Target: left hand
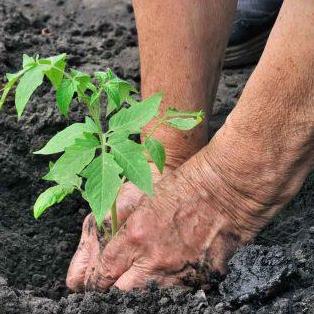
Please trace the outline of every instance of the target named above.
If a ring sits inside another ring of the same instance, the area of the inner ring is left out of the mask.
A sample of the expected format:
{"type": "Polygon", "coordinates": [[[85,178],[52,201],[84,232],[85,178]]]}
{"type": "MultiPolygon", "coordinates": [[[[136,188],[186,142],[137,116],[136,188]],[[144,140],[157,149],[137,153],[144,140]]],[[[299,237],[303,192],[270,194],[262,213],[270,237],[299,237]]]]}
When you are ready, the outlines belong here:
{"type": "MultiPolygon", "coordinates": [[[[99,245],[97,235],[97,228],[94,217],[90,214],[84,220],[80,242],[76,252],[72,259],[68,272],[67,281],[67,286],[71,289],[77,291],[84,289],[85,278],[87,278],[91,272],[99,251],[99,245]]],[[[135,209],[144,193],[140,190],[131,182],[128,182],[123,184],[117,200],[118,216],[118,221],[120,226],[125,222],[128,217],[135,209]]],[[[152,169],[153,181],[154,185],[161,180],[162,177],[172,172],[173,168],[166,165],[162,174],[161,175],[154,164],[150,164],[152,169]]],[[[111,216],[109,215],[105,218],[106,224],[110,225],[111,216]]]]}

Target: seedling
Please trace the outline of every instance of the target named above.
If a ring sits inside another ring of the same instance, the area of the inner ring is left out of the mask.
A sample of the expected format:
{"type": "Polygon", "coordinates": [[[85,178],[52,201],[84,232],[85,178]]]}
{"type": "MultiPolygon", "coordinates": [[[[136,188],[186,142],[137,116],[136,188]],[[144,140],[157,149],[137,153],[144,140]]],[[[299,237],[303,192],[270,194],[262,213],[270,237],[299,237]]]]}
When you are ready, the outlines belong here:
{"type": "Polygon", "coordinates": [[[37,220],[49,207],[62,201],[65,197],[78,190],[89,204],[99,228],[103,226],[104,219],[107,213],[111,210],[112,223],[111,228],[113,236],[117,231],[118,225],[116,207],[116,200],[122,184],[127,180],[133,182],[136,186],[149,195],[153,195],[152,174],[148,161],[153,161],[161,173],[165,164],[165,149],[159,141],[153,138],[153,132],[162,124],[181,130],[191,130],[203,120],[203,112],[180,112],[173,108],[169,108],[163,115],[159,115],[159,108],[162,98],[162,93],[157,93],[148,98],[141,101],[135,100],[134,95],[138,92],[131,84],[119,78],[109,69],[104,72],[95,72],[93,76],[73,69],[66,70],[66,53],[48,58],[31,57],[23,54],[23,69],[13,74],[6,74],[7,79],[0,102],[0,109],[10,91],[16,84],[15,95],[15,102],[18,118],[20,118],[30,98],[36,89],[47,79],[56,91],[56,102],[61,114],[67,117],[70,106],[75,97],[88,108],[88,114],[83,123],[74,123],[52,137],[43,148],[33,153],[44,155],[62,154],[58,160],[49,164],[49,172],[42,178],[55,184],[39,195],[34,205],[34,216],[37,220]],[[146,137],[143,143],[139,144],[131,139],[130,135],[140,134],[142,128],[155,117],[156,121],[151,133],[146,137]],[[101,117],[105,117],[106,123],[102,123],[101,117]]]}

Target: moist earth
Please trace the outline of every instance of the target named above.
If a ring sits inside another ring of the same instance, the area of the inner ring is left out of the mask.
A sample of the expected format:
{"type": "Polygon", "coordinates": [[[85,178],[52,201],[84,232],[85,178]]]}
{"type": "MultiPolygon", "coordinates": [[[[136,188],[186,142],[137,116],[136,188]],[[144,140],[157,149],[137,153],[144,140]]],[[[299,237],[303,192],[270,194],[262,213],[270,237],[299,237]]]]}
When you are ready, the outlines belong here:
{"type": "MultiPolygon", "coordinates": [[[[36,93],[21,120],[17,121],[12,97],[0,114],[0,314],[15,313],[57,314],[66,313],[230,313],[314,313],[314,173],[308,177],[301,191],[287,207],[256,239],[254,243],[239,250],[229,262],[230,272],[210,289],[196,285],[187,289],[172,288],[160,289],[153,283],[149,283],[147,291],[141,292],[137,290],[127,293],[112,289],[107,293],[88,292],[84,294],[69,294],[65,286],[65,278],[68,265],[78,243],[83,219],[88,214],[88,206],[77,194],[51,209],[37,222],[32,216],[32,207],[37,195],[48,186],[41,178],[47,171],[49,160],[32,154],[57,132],[73,121],[82,121],[84,108],[75,103],[68,119],[62,118],[56,110],[54,93],[47,83],[36,93]]],[[[120,76],[138,85],[140,80],[136,29],[131,3],[127,0],[28,0],[0,0],[0,70],[1,78],[7,72],[15,72],[21,65],[22,53],[48,56],[64,52],[69,55],[69,65],[90,72],[110,67],[120,76]]],[[[211,124],[212,135],[219,128],[239,97],[253,67],[223,71],[211,124]]]]}

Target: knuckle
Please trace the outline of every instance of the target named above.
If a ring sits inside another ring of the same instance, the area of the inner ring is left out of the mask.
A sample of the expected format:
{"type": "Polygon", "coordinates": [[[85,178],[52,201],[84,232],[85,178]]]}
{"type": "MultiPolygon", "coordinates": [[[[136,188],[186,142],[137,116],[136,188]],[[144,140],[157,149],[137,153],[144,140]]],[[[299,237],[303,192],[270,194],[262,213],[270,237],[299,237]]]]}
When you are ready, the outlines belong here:
{"type": "Polygon", "coordinates": [[[108,265],[101,263],[102,264],[96,266],[94,270],[89,277],[85,279],[86,284],[86,285],[93,286],[97,288],[105,289],[106,288],[110,286],[119,278],[121,274],[119,273],[118,268],[113,266],[114,265],[108,265]]]}
{"type": "Polygon", "coordinates": [[[128,222],[128,239],[130,242],[130,243],[139,245],[144,243],[147,236],[145,229],[145,228],[142,224],[137,222],[135,223],[134,224],[133,219],[130,220],[132,221],[128,222]]]}
{"type": "Polygon", "coordinates": [[[144,234],[143,230],[139,228],[135,229],[136,228],[132,228],[132,230],[129,234],[129,241],[133,244],[140,244],[144,242],[145,235],[144,234]]]}
{"type": "Polygon", "coordinates": [[[117,279],[121,274],[121,269],[123,266],[119,260],[120,260],[120,255],[119,257],[116,253],[109,249],[106,252],[101,259],[101,260],[96,267],[94,273],[95,274],[101,275],[103,277],[109,280],[113,279],[117,279]]]}

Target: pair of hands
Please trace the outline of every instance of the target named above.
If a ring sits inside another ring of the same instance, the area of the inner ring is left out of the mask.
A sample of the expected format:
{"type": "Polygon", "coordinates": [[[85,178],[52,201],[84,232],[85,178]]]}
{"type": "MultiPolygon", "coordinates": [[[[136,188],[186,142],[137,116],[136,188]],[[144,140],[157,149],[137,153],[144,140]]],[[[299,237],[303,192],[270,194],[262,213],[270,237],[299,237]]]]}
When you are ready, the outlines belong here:
{"type": "Polygon", "coordinates": [[[131,183],[125,184],[118,200],[118,217],[121,224],[121,228],[115,237],[108,244],[99,238],[95,221],[92,215],[87,216],[84,222],[80,243],[68,269],[67,285],[71,290],[78,291],[83,289],[104,290],[113,285],[123,290],[130,290],[135,287],[142,288],[146,286],[148,280],[155,280],[161,285],[165,286],[182,283],[182,278],[195,272],[193,266],[195,262],[210,262],[210,268],[224,273],[227,256],[236,248],[237,243],[226,244],[225,233],[220,230],[228,228],[228,222],[216,212],[211,210],[204,193],[190,182],[192,177],[196,175],[193,171],[194,167],[187,163],[176,170],[166,169],[162,177],[155,172],[154,178],[155,182],[161,180],[161,184],[155,184],[155,195],[152,199],[145,196],[131,183]]]}

